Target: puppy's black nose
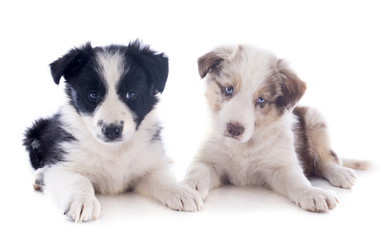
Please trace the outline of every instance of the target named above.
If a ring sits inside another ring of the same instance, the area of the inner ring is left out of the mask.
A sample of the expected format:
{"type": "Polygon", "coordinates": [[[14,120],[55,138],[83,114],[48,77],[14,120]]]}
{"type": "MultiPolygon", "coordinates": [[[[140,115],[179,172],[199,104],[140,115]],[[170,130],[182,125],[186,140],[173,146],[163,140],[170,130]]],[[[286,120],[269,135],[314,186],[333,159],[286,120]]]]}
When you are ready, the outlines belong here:
{"type": "Polygon", "coordinates": [[[243,133],[245,129],[241,125],[237,124],[228,123],[227,125],[227,129],[230,134],[234,137],[235,136],[239,136],[243,133]]]}
{"type": "Polygon", "coordinates": [[[105,136],[108,140],[112,141],[120,137],[123,129],[123,126],[116,125],[112,124],[105,126],[102,129],[102,131],[105,136]]]}

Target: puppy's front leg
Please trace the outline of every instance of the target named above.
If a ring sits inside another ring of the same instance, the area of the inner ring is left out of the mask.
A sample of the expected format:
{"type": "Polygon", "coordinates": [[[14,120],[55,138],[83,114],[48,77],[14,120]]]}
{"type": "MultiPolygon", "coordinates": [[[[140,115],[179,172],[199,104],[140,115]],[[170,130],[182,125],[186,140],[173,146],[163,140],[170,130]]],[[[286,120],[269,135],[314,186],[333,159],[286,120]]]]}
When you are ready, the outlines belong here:
{"type": "Polygon", "coordinates": [[[135,187],[135,191],[141,194],[158,200],[167,206],[173,209],[180,211],[197,211],[201,209],[203,205],[203,202],[200,196],[196,191],[185,185],[177,183],[173,176],[172,176],[167,169],[159,169],[151,172],[141,179],[135,187]]]}
{"type": "Polygon", "coordinates": [[[97,219],[99,217],[101,210],[100,204],[96,198],[94,192],[94,188],[88,178],[65,167],[58,166],[54,166],[46,169],[44,173],[44,191],[48,193],[58,200],[64,212],[64,214],[68,216],[76,222],[88,221],[97,219]]]}
{"type": "Polygon", "coordinates": [[[290,200],[294,202],[303,209],[314,212],[326,212],[335,208],[338,201],[334,192],[330,192],[317,187],[313,187],[306,177],[304,175],[302,169],[295,166],[288,166],[286,167],[281,167],[271,171],[267,178],[267,183],[271,186],[273,190],[287,196],[290,200]]]}
{"type": "Polygon", "coordinates": [[[211,189],[218,187],[222,184],[220,175],[216,173],[215,168],[210,165],[204,162],[196,161],[191,163],[183,183],[198,191],[203,199],[205,199],[211,189]]]}

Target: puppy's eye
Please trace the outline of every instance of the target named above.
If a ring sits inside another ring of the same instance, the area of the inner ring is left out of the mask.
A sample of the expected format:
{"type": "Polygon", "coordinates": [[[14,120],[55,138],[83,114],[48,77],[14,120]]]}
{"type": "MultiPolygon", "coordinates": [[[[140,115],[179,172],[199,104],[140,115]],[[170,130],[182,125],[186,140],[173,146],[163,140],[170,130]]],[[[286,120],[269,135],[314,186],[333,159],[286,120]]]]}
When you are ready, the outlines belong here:
{"type": "Polygon", "coordinates": [[[131,101],[135,99],[136,99],[137,95],[135,92],[127,92],[125,96],[125,98],[127,101],[131,101]]]}
{"type": "Polygon", "coordinates": [[[91,92],[88,94],[88,98],[90,101],[96,103],[94,102],[98,102],[99,98],[98,94],[95,92],[91,92]]]}
{"type": "Polygon", "coordinates": [[[234,92],[234,90],[233,86],[227,86],[229,87],[224,87],[223,90],[225,96],[232,96],[234,92]]]}
{"type": "Polygon", "coordinates": [[[266,100],[264,98],[260,97],[258,99],[257,97],[256,103],[262,106],[266,103],[266,100]]]}

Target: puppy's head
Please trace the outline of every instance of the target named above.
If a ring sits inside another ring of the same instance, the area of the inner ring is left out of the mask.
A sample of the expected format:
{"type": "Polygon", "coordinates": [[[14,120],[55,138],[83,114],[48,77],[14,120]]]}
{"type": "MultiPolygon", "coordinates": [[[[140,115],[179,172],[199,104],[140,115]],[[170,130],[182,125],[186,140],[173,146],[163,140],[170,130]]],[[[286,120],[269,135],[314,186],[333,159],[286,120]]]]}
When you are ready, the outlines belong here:
{"type": "Polygon", "coordinates": [[[50,64],[52,76],[57,85],[63,75],[66,83],[66,92],[72,105],[85,122],[90,132],[98,141],[106,143],[128,141],[157,102],[157,93],[161,93],[164,89],[168,74],[168,58],[162,54],[158,54],[139,42],[135,41],[126,46],[113,45],[105,47],[92,47],[89,42],[80,47],[70,50],[67,54],[50,64]]]}
{"type": "Polygon", "coordinates": [[[209,104],[215,117],[217,130],[220,135],[242,142],[246,142],[251,139],[255,131],[259,131],[270,124],[276,121],[282,116],[284,112],[292,109],[303,95],[306,88],[305,83],[298,78],[288,67],[286,63],[270,52],[244,45],[232,46],[219,47],[208,53],[198,59],[198,68],[201,78],[206,78],[207,82],[206,96],[209,104]]]}

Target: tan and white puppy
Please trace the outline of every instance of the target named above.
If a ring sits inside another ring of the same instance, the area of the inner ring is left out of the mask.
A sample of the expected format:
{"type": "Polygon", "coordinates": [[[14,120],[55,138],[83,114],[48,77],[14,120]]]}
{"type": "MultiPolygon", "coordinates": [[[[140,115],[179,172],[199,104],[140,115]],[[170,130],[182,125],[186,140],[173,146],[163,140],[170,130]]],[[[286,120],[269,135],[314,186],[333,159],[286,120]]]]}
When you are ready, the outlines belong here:
{"type": "Polygon", "coordinates": [[[225,183],[229,183],[239,186],[264,185],[287,197],[303,209],[316,212],[325,212],[336,207],[338,201],[334,192],[312,186],[307,177],[312,174],[321,176],[337,187],[350,188],[355,183],[356,175],[352,169],[345,167],[366,168],[366,162],[350,161],[342,161],[332,149],[329,142],[326,124],[322,116],[312,108],[295,106],[306,90],[306,85],[287,65],[283,60],[279,59],[271,52],[244,45],[219,47],[199,58],[198,65],[200,76],[207,81],[206,96],[211,110],[214,123],[213,131],[210,136],[203,144],[195,160],[189,168],[184,182],[200,193],[204,199],[210,190],[225,183]]]}

